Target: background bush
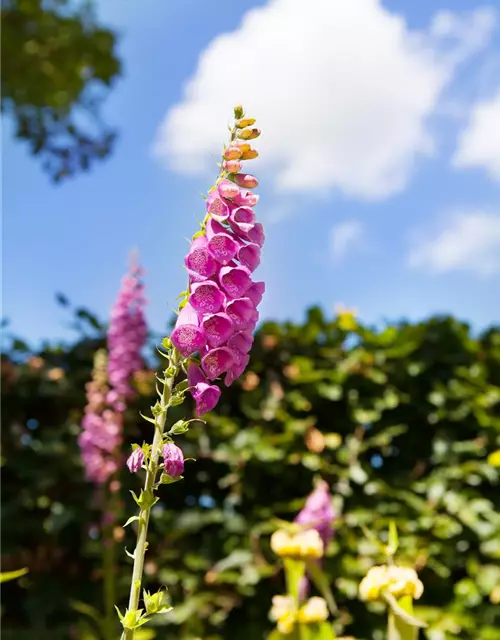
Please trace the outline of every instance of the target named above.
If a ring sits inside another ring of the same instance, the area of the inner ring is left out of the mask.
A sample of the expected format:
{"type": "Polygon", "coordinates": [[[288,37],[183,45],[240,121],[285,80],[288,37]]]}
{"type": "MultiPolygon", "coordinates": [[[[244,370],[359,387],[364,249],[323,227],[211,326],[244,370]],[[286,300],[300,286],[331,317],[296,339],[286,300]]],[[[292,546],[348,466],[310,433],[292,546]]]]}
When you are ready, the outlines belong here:
{"type": "MultiPolygon", "coordinates": [[[[340,607],[344,633],[359,638],[383,638],[384,619],[376,606],[357,602],[357,584],[372,563],[382,561],[373,542],[362,533],[361,524],[382,538],[392,518],[400,530],[401,560],[415,565],[426,588],[416,613],[430,622],[427,638],[500,639],[500,501],[498,469],[488,462],[488,455],[500,447],[500,328],[491,328],[475,338],[467,326],[450,317],[437,317],[418,324],[403,323],[377,331],[360,325],[347,313],[331,321],[313,307],[303,324],[267,323],[259,330],[248,373],[224,393],[217,411],[195,425],[185,438],[185,454],[198,460],[187,464],[184,482],[161,489],[162,501],[155,507],[146,567],[146,587],[168,586],[176,609],[156,629],[156,638],[261,638],[271,627],[267,617],[272,595],[283,592],[282,574],[268,546],[271,517],[294,518],[318,474],[330,483],[337,510],[336,536],[328,551],[326,566],[340,607]]],[[[91,619],[73,609],[72,600],[101,608],[99,514],[92,487],[84,482],[77,440],[94,351],[105,344],[103,326],[83,308],[74,315],[81,335],[72,345],[46,346],[36,353],[16,338],[6,345],[2,359],[2,571],[28,566],[30,575],[2,587],[3,629],[6,638],[91,638],[91,619]]],[[[149,425],[138,417],[138,410],[147,411],[154,394],[152,371],[146,369],[136,382],[139,400],[129,408],[126,431],[128,442],[150,439],[149,425]]],[[[117,528],[121,605],[125,602],[131,567],[122,547],[134,548],[134,531],[117,528]]],[[[137,488],[137,477],[123,473],[122,512],[131,515],[134,505],[127,489],[137,488]]],[[[173,421],[188,413],[177,407],[173,421]]]]}

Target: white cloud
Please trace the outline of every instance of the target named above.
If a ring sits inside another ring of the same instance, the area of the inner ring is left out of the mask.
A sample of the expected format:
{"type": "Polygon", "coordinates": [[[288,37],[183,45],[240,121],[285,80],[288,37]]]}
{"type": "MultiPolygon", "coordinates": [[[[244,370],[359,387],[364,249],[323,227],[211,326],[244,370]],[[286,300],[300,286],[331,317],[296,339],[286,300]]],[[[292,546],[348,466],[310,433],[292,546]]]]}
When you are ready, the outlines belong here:
{"type": "Polygon", "coordinates": [[[416,243],[409,255],[409,265],[436,273],[441,273],[453,271],[468,271],[480,276],[489,276],[500,272],[500,210],[495,212],[476,211],[456,213],[433,236],[416,243]]]}
{"type": "Polygon", "coordinates": [[[333,259],[340,260],[355,246],[359,244],[363,236],[363,226],[358,220],[348,220],[335,225],[331,230],[330,243],[331,255],[333,259]]]}
{"type": "Polygon", "coordinates": [[[479,167],[485,169],[492,179],[500,181],[500,88],[493,98],[479,103],[473,108],[469,122],[459,139],[457,149],[453,159],[453,165],[460,168],[479,167]]]}
{"type": "Polygon", "coordinates": [[[326,188],[337,188],[350,195],[368,199],[379,199],[404,189],[418,156],[432,153],[433,142],[427,128],[427,120],[435,111],[442,90],[453,77],[457,63],[488,43],[494,20],[493,10],[478,10],[459,16],[448,12],[438,13],[428,31],[412,31],[401,16],[392,13],[377,0],[270,0],[267,5],[247,12],[238,29],[215,38],[200,56],[197,70],[185,87],[183,99],[167,113],[157,133],[154,150],[174,170],[196,174],[212,168],[220,150],[233,105],[242,102],[264,131],[259,143],[263,166],[271,167],[274,186],[281,190],[317,192],[326,188]]]}

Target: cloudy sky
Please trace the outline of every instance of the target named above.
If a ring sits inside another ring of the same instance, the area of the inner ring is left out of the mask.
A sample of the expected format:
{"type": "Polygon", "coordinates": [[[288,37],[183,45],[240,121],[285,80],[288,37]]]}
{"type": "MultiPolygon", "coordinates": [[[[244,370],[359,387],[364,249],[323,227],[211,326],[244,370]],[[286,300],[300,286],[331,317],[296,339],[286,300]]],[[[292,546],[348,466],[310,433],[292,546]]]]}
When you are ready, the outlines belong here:
{"type": "Polygon", "coordinates": [[[52,186],[22,144],[11,140],[8,122],[4,131],[3,315],[9,318],[12,331],[30,339],[70,336],[68,315],[53,302],[57,290],[106,319],[131,249],[137,248],[146,271],[149,320],[156,331],[164,330],[177,294],[184,287],[183,255],[204,209],[200,196],[211,184],[234,104],[242,102],[264,131],[258,142],[261,157],[251,165],[261,180],[259,214],[266,227],[267,240],[260,275],[268,284],[261,312],[264,318],[301,319],[307,306],[318,303],[330,314],[338,304],[357,308],[361,319],[373,324],[402,318],[419,319],[435,313],[452,313],[480,328],[500,319],[500,10],[468,0],[274,0],[251,2],[186,0],[100,0],[99,16],[119,32],[125,75],[106,104],[107,121],[120,127],[121,138],[114,156],[91,172],[59,187],[52,186]]]}

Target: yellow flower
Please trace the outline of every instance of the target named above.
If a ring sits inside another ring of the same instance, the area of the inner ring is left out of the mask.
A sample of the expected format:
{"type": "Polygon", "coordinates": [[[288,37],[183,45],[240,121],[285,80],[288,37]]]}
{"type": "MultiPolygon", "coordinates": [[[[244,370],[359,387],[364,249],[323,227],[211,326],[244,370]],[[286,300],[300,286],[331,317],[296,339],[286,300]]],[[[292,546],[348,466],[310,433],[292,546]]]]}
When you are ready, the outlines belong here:
{"type": "Polygon", "coordinates": [[[286,635],[292,633],[294,629],[296,618],[294,612],[288,613],[277,621],[277,628],[279,632],[286,635]]]}
{"type": "Polygon", "coordinates": [[[392,566],[388,568],[389,585],[388,583],[388,591],[397,598],[407,595],[416,599],[420,598],[423,592],[423,584],[419,579],[414,569],[404,567],[392,566]]]}
{"type": "Polygon", "coordinates": [[[269,616],[272,621],[276,621],[294,612],[294,604],[293,600],[291,596],[282,596],[278,595],[273,597],[272,602],[272,607],[269,616]]]}
{"type": "Polygon", "coordinates": [[[415,599],[419,599],[423,592],[423,584],[419,579],[414,569],[403,567],[383,565],[372,567],[368,572],[361,582],[359,588],[360,597],[365,600],[375,600],[379,599],[383,590],[387,590],[391,594],[397,599],[405,596],[409,596],[415,599]]]}
{"type": "Polygon", "coordinates": [[[295,537],[299,550],[300,557],[318,559],[322,557],[324,553],[324,544],[317,530],[311,528],[311,530],[300,532],[295,537]]]}
{"type": "Polygon", "coordinates": [[[296,554],[297,550],[297,546],[295,542],[293,537],[287,532],[283,530],[279,530],[274,532],[270,540],[271,549],[280,557],[288,556],[296,554]]]}
{"type": "Polygon", "coordinates": [[[487,459],[488,464],[494,467],[500,467],[500,449],[498,449],[490,454],[487,459]]]}
{"type": "Polygon", "coordinates": [[[299,611],[297,618],[299,622],[308,623],[321,622],[327,620],[328,616],[328,609],[326,601],[320,597],[311,597],[299,611]]]}

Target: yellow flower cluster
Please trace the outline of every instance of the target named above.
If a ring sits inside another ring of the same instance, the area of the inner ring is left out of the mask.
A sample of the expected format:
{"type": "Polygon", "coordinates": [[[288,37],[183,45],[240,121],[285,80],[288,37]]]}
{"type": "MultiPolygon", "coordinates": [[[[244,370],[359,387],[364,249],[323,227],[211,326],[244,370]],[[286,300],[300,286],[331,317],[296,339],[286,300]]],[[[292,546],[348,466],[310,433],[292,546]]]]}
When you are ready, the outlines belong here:
{"type": "Polygon", "coordinates": [[[296,623],[305,624],[309,624],[326,621],[328,617],[328,610],[326,601],[320,597],[312,597],[296,612],[293,599],[289,596],[274,596],[272,602],[273,604],[270,613],[270,618],[277,623],[277,628],[280,633],[285,634],[289,634],[293,632],[296,623]]]}
{"type": "Polygon", "coordinates": [[[311,530],[303,531],[293,535],[283,530],[276,531],[271,537],[270,543],[273,551],[280,557],[290,557],[308,559],[318,559],[322,557],[324,553],[324,547],[323,542],[319,534],[316,530],[312,529],[311,530]]]}
{"type": "Polygon", "coordinates": [[[307,601],[299,611],[297,617],[298,621],[302,623],[312,623],[325,621],[328,617],[328,609],[326,601],[320,597],[312,597],[307,601]]]}
{"type": "Polygon", "coordinates": [[[359,588],[360,597],[365,600],[376,600],[380,598],[382,593],[386,591],[398,599],[404,596],[410,596],[415,599],[419,599],[423,592],[423,584],[419,579],[414,569],[403,567],[382,565],[371,568],[361,582],[359,588]]]}

